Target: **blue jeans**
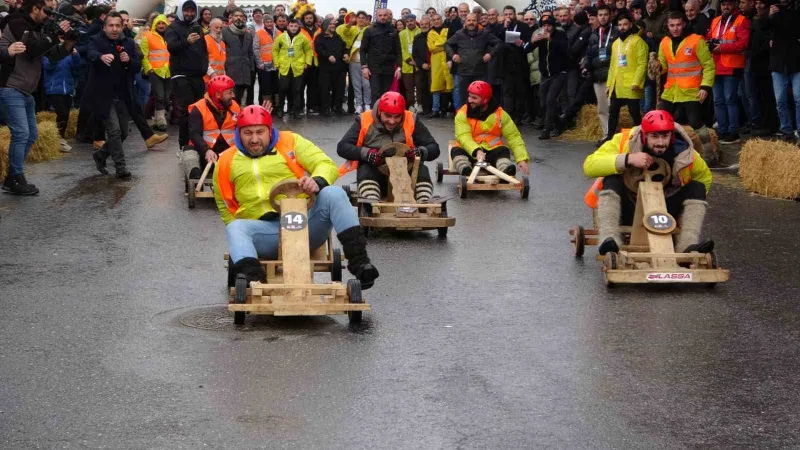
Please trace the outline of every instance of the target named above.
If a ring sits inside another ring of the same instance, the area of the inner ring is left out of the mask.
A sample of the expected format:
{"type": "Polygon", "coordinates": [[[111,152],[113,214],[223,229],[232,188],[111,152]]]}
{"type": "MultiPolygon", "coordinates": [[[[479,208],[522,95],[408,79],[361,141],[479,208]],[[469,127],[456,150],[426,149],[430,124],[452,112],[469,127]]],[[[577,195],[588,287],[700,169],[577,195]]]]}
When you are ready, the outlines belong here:
{"type": "Polygon", "coordinates": [[[434,112],[438,112],[440,111],[441,103],[441,93],[437,92],[432,94],[433,103],[432,108],[434,112]]]}
{"type": "MultiPolygon", "coordinates": [[[[359,225],[359,220],[346,193],[339,186],[328,186],[320,191],[317,195],[315,203],[308,214],[308,224],[310,248],[317,248],[325,242],[332,227],[338,233],[359,225]]],[[[237,219],[227,224],[226,231],[231,261],[235,263],[246,257],[277,260],[280,223],[279,220],[269,221],[241,219],[237,219]]]]}
{"type": "Polygon", "coordinates": [[[142,109],[145,109],[150,95],[151,89],[151,84],[148,77],[143,77],[140,71],[135,77],[135,81],[137,93],[135,98],[139,101],[142,109]]]}
{"type": "Polygon", "coordinates": [[[460,78],[458,74],[453,74],[453,83],[454,87],[452,92],[454,109],[457,111],[461,106],[460,90],[459,87],[460,78]]]}
{"type": "Polygon", "coordinates": [[[739,118],[738,91],[740,80],[738,77],[731,75],[717,75],[713,88],[715,112],[718,124],[717,133],[721,135],[737,132],[739,125],[739,118]]]}
{"type": "Polygon", "coordinates": [[[32,96],[12,88],[0,88],[0,113],[6,121],[11,133],[11,138],[9,148],[9,165],[8,176],[15,176],[23,174],[24,161],[32,146],[38,138],[38,130],[35,113],[35,102],[32,96]]]}
{"type": "Polygon", "coordinates": [[[785,74],[777,72],[772,72],[773,87],[775,95],[780,123],[780,131],[785,134],[791,134],[795,129],[800,131],[800,72],[789,74],[785,74]],[[795,105],[795,122],[793,125],[791,111],[789,108],[789,84],[791,84],[792,93],[795,105]]]}
{"type": "Polygon", "coordinates": [[[645,83],[644,92],[644,96],[642,104],[642,113],[645,114],[655,109],[656,107],[656,88],[655,83],[647,79],[645,83]]]}

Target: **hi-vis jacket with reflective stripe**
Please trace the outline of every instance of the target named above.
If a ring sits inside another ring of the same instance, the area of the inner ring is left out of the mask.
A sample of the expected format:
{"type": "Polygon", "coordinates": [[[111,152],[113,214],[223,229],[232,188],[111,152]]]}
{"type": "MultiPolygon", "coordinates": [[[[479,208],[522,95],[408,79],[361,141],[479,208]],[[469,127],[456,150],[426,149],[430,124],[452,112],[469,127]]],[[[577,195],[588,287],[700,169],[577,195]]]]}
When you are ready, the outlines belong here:
{"type": "Polygon", "coordinates": [[[523,138],[518,129],[509,115],[501,107],[497,107],[496,111],[492,113],[483,121],[467,117],[467,108],[465,104],[457,113],[455,119],[455,135],[460,147],[473,156],[478,149],[488,151],[500,146],[505,146],[510,149],[516,163],[530,160],[523,138]]]}
{"type": "Polygon", "coordinates": [[[681,102],[698,101],[698,93],[701,86],[710,87],[714,85],[715,75],[715,66],[713,58],[702,36],[695,34],[689,34],[679,45],[676,54],[672,50],[672,41],[670,37],[665,37],[660,43],[658,56],[662,69],[662,73],[666,73],[667,78],[662,98],[671,102],[681,102]]]}
{"type": "Polygon", "coordinates": [[[269,202],[269,194],[274,185],[283,180],[300,178],[307,172],[311,178],[320,178],[326,181],[328,185],[333,185],[339,176],[334,162],[318,147],[299,135],[286,131],[273,133],[273,139],[278,139],[274,146],[266,154],[254,158],[247,155],[234,146],[221,154],[214,175],[214,192],[217,205],[225,225],[236,219],[258,219],[267,213],[274,211],[269,202]]]}
{"type": "Polygon", "coordinates": [[[208,83],[211,77],[225,74],[225,65],[227,57],[227,47],[224,41],[220,40],[220,41],[215,40],[209,33],[205,38],[208,51],[209,61],[209,68],[205,77],[204,80],[208,83]]]}
{"type": "Polygon", "coordinates": [[[218,125],[214,114],[209,108],[207,101],[209,100],[207,93],[204,98],[189,106],[190,114],[195,108],[198,109],[203,119],[203,138],[209,150],[213,149],[216,143],[221,134],[229,146],[233,145],[235,140],[235,132],[237,116],[240,111],[239,105],[233,100],[221,128],[218,125]]]}
{"type": "MultiPolygon", "coordinates": [[[[624,173],[625,167],[625,155],[629,153],[636,153],[644,151],[644,144],[642,143],[641,128],[637,126],[630,130],[629,135],[626,130],[615,135],[612,140],[608,141],[585,159],[584,166],[585,175],[590,178],[598,178],[585,196],[585,202],[592,208],[596,207],[596,193],[602,189],[602,177],[624,173]]],[[[693,149],[692,141],[681,125],[675,123],[675,143],[666,151],[674,151],[674,145],[680,144],[684,150],[679,152],[675,157],[672,169],[673,176],[669,186],[665,187],[665,196],[670,197],[683,186],[694,180],[704,184],[707,192],[711,189],[712,173],[699,153],[693,149]]]]}
{"type": "Polygon", "coordinates": [[[732,75],[736,69],[744,69],[746,65],[746,51],[750,42],[750,20],[736,10],[731,15],[726,18],[722,16],[718,16],[713,19],[708,35],[709,39],[717,39],[720,41],[719,52],[713,54],[717,75],[732,75]]]}
{"type": "Polygon", "coordinates": [[[163,79],[167,79],[171,76],[169,63],[170,57],[166,42],[163,36],[155,31],[157,24],[161,22],[167,24],[167,17],[163,14],[156,17],[153,21],[151,30],[145,33],[139,45],[143,55],[142,62],[142,68],[145,75],[149,74],[152,69],[156,75],[163,79]]]}
{"type": "MultiPolygon", "coordinates": [[[[365,139],[372,126],[375,122],[375,116],[373,111],[365,111],[360,116],[360,130],[356,144],[357,147],[363,147],[365,139]]],[[[414,114],[409,111],[405,111],[402,127],[405,143],[409,148],[414,148],[413,136],[415,129],[415,123],[416,119],[414,114]]],[[[349,160],[339,167],[339,176],[343,176],[347,173],[358,169],[359,164],[359,160],[349,160]]]]}

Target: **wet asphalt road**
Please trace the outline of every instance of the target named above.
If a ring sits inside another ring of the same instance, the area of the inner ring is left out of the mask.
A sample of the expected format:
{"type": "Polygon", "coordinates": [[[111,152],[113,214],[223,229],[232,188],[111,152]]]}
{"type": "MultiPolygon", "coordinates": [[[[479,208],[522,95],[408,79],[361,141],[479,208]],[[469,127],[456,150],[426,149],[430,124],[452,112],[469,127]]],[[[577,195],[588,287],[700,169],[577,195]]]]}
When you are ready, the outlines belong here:
{"type": "MultiPolygon", "coordinates": [[[[411,237],[386,235],[371,239],[369,249],[382,277],[366,297],[373,307],[360,328],[350,329],[345,317],[289,318],[248,318],[247,326],[236,330],[225,310],[224,229],[211,201],[201,201],[196,210],[186,209],[174,137],[164,151],[147,153],[138,134],[126,145],[133,181],[124,182],[96,174],[85,145],[58,162],[29,166],[28,177],[43,190],[37,198],[0,197],[0,448],[402,448],[425,449],[480,448],[771,448],[800,446],[799,332],[800,254],[796,236],[800,204],[748,195],[729,176],[713,187],[707,234],[716,240],[720,262],[732,271],[732,281],[716,288],[605,287],[593,247],[582,260],[572,257],[567,232],[570,225],[591,223],[581,199],[588,185],[580,167],[590,145],[552,142],[542,145],[528,129],[526,139],[535,156],[529,201],[511,192],[458,199],[453,177],[436,189],[455,197],[447,206],[458,222],[445,242],[425,232],[411,237]]],[[[291,126],[331,154],[351,119],[331,122],[316,118],[291,126]]],[[[453,126],[448,119],[430,125],[444,147],[453,126]]]]}

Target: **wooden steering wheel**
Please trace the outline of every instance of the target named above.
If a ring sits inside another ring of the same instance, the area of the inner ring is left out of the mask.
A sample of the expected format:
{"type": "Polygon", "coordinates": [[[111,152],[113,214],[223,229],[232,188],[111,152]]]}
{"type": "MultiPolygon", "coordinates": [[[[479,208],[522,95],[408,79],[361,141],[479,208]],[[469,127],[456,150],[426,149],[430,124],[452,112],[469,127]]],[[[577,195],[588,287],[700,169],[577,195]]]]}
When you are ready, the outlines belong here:
{"type": "Polygon", "coordinates": [[[671,177],[671,167],[662,158],[655,158],[653,165],[644,170],[634,167],[628,168],[624,173],[623,177],[626,188],[633,192],[638,192],[638,186],[641,181],[646,181],[659,182],[665,187],[669,184],[671,177]]]}
{"type": "Polygon", "coordinates": [[[274,210],[280,212],[280,203],[285,198],[302,198],[307,199],[307,206],[310,210],[315,202],[316,196],[305,193],[298,184],[296,180],[289,180],[285,180],[275,184],[270,192],[269,199],[270,203],[274,210]]]}
{"type": "MultiPolygon", "coordinates": [[[[402,142],[393,142],[380,148],[379,155],[385,158],[396,156],[405,157],[413,150],[402,142]]],[[[389,170],[385,163],[379,167],[379,171],[384,175],[388,175],[389,170]]],[[[413,163],[409,162],[408,167],[409,171],[411,171],[413,167],[413,163]]]]}

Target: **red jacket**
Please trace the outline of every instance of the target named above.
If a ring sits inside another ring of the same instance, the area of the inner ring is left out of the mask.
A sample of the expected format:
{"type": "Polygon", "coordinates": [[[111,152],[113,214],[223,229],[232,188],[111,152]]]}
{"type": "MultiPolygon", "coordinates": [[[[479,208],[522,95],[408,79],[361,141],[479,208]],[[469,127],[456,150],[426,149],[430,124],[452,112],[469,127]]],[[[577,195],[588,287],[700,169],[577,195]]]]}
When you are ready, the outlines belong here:
{"type": "Polygon", "coordinates": [[[719,46],[718,51],[712,53],[716,68],[716,76],[732,75],[735,69],[744,69],[745,65],[745,53],[749,45],[750,35],[750,20],[743,16],[737,10],[732,13],[730,17],[723,19],[720,15],[712,21],[712,25],[708,33],[707,38],[723,41],[719,46]]]}

